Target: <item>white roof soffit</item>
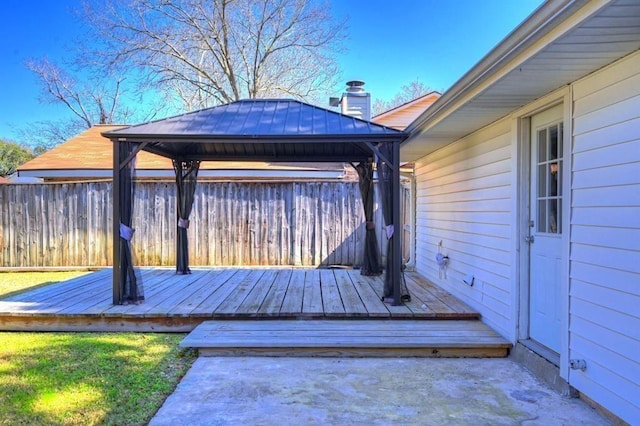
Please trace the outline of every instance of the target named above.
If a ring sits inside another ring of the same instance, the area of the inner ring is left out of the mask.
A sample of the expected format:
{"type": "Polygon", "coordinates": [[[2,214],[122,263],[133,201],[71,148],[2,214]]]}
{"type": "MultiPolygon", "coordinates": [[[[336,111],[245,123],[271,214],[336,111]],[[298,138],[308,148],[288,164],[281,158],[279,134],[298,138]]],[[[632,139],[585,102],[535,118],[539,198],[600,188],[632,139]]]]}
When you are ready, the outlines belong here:
{"type": "Polygon", "coordinates": [[[404,130],[410,135],[401,146],[402,161],[414,161],[503,117],[540,97],[595,71],[640,48],[640,0],[551,0],[542,5],[526,20],[448,90],[428,109],[404,130]]]}

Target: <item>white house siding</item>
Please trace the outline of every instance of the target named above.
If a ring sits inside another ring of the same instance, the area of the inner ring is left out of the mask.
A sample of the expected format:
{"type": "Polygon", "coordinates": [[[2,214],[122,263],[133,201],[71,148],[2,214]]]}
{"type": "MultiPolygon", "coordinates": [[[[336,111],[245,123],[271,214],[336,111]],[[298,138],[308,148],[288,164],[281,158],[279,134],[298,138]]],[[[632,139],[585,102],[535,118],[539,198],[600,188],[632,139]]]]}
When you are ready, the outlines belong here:
{"type": "Polygon", "coordinates": [[[640,304],[640,53],[635,53],[600,71],[575,83],[573,88],[574,108],[574,124],[570,277],[570,358],[586,360],[587,370],[570,370],[570,384],[632,424],[640,423],[640,304]]]}
{"type": "Polygon", "coordinates": [[[480,311],[485,321],[508,338],[515,339],[511,305],[513,297],[511,250],[512,218],[510,210],[515,192],[512,183],[512,167],[511,128],[509,120],[503,120],[416,161],[417,198],[416,203],[416,270],[480,311]],[[440,277],[435,258],[442,240],[442,252],[450,257],[450,263],[445,276],[440,277]],[[464,284],[462,279],[468,274],[473,274],[476,279],[472,288],[464,284]]]}

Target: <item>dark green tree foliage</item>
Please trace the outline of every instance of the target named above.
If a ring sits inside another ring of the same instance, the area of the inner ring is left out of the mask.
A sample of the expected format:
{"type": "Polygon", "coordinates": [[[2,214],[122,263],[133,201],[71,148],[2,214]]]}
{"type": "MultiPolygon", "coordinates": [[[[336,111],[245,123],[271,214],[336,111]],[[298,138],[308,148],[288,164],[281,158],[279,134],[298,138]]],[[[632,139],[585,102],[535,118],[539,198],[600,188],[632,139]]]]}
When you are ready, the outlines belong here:
{"type": "Polygon", "coordinates": [[[29,148],[14,142],[0,140],[0,176],[6,177],[12,174],[16,171],[17,167],[33,158],[34,156],[32,152],[29,148]]]}

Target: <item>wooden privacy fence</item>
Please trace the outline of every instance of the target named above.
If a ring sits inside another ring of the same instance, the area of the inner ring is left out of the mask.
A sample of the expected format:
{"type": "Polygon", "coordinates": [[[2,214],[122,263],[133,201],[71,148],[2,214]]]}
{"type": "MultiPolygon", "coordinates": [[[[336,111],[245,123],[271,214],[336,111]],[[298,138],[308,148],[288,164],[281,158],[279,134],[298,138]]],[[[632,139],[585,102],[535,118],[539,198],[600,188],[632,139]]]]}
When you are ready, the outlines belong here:
{"type": "MultiPolygon", "coordinates": [[[[198,182],[189,230],[189,250],[191,265],[357,265],[361,263],[365,230],[363,209],[357,183],[342,182],[236,183],[198,182]]],[[[112,215],[111,182],[0,185],[0,245],[0,267],[81,266],[106,266],[112,263],[112,215]]],[[[176,189],[174,183],[158,182],[136,182],[136,188],[133,225],[136,231],[132,241],[135,264],[148,266],[175,265],[176,203],[176,189]]],[[[376,207],[376,223],[380,248],[384,250],[381,212],[376,207]]]]}

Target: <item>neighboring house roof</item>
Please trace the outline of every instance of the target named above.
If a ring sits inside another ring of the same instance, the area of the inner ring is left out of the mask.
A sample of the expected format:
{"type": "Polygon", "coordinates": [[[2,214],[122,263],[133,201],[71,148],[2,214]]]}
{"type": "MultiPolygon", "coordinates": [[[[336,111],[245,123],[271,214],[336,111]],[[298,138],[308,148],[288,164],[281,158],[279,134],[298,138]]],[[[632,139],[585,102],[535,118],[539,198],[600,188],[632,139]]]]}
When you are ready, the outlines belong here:
{"type": "Polygon", "coordinates": [[[442,95],[436,91],[432,91],[410,101],[390,109],[377,115],[372,118],[373,122],[400,130],[403,130],[418,117],[442,95]]]}
{"type": "MultiPolygon", "coordinates": [[[[91,128],[22,165],[17,169],[20,177],[39,177],[48,179],[95,178],[110,178],[113,174],[113,143],[107,138],[102,136],[102,132],[123,128],[126,126],[108,125],[97,125],[91,128]]],[[[333,179],[342,178],[344,174],[344,165],[340,163],[311,164],[301,163],[292,164],[282,163],[220,161],[222,162],[203,162],[199,173],[200,177],[219,178],[284,178],[333,179]]],[[[142,150],[137,156],[136,161],[137,176],[142,177],[173,177],[173,168],[171,160],[142,150]]]]}
{"type": "Polygon", "coordinates": [[[293,100],[255,99],[240,101],[135,126],[97,125],[19,167],[17,176],[50,179],[83,179],[112,177],[113,145],[109,137],[121,139],[151,140],[148,149],[139,152],[136,158],[136,173],[138,177],[157,178],[173,178],[173,167],[170,158],[152,153],[166,154],[162,149],[178,149],[181,154],[194,149],[207,149],[200,156],[214,156],[226,161],[202,161],[199,177],[238,179],[341,179],[351,170],[338,160],[340,152],[362,154],[362,148],[356,146],[364,138],[397,141],[404,138],[404,133],[394,129],[293,100]],[[311,155],[307,163],[275,161],[234,161],[244,157],[248,149],[265,151],[261,159],[266,160],[282,158],[279,151],[284,148],[286,161],[297,161],[304,150],[313,142],[331,157],[331,162],[312,162],[316,157],[311,155]],[[184,139],[179,145],[164,142],[167,135],[184,139]],[[261,139],[251,149],[246,143],[246,139],[261,139]],[[205,139],[209,141],[215,140],[216,144],[198,144],[205,139]],[[213,154],[209,150],[220,150],[213,154]],[[239,143],[244,138],[245,144],[239,143]]]}
{"type": "Polygon", "coordinates": [[[403,161],[414,161],[503,117],[531,102],[553,91],[585,76],[640,48],[640,2],[619,0],[586,2],[577,0],[551,0],[541,6],[447,91],[415,121],[405,129],[410,136],[402,143],[401,154],[403,161]]]}
{"type": "Polygon", "coordinates": [[[8,179],[4,177],[0,176],[0,184],[7,184],[12,182],[8,179]]]}

